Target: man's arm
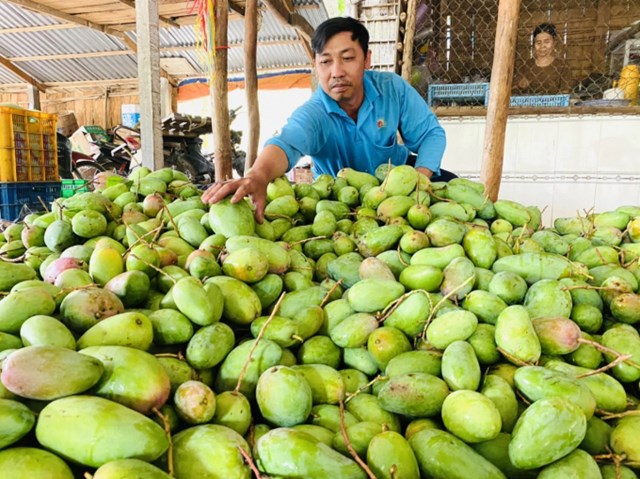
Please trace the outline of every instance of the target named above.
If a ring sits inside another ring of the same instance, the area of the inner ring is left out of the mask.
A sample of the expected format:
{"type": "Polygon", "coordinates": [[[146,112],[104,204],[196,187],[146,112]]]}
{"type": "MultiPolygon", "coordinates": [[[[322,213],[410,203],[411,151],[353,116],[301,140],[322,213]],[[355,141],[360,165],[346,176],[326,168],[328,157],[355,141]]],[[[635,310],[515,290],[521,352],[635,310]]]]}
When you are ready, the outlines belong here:
{"type": "Polygon", "coordinates": [[[256,209],[255,214],[256,219],[260,224],[263,219],[263,214],[266,203],[266,193],[267,185],[276,178],[282,176],[288,169],[289,163],[285,152],[276,145],[267,145],[259,155],[256,161],[243,178],[214,183],[202,196],[202,201],[206,203],[215,203],[232,194],[231,202],[236,203],[246,197],[250,198],[256,209]]]}

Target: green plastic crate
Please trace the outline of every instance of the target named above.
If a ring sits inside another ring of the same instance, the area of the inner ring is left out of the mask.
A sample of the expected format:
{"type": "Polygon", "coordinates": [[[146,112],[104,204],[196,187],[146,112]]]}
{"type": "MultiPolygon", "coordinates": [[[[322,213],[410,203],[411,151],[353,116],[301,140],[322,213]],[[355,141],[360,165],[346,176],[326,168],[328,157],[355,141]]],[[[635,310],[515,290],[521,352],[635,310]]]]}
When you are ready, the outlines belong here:
{"type": "Polygon", "coordinates": [[[85,192],[89,191],[88,184],[87,180],[81,179],[62,179],[61,182],[61,195],[63,198],[67,198],[79,193],[85,192]]]}

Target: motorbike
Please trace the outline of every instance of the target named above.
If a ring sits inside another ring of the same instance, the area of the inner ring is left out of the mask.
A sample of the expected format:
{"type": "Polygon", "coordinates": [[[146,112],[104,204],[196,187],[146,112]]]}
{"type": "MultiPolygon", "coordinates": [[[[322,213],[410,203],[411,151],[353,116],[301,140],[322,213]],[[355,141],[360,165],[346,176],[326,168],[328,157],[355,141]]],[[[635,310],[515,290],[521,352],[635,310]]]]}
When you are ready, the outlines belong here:
{"type": "MultiPolygon", "coordinates": [[[[202,135],[211,133],[211,119],[181,114],[173,114],[162,121],[164,165],[184,172],[191,182],[198,184],[209,184],[215,179],[215,160],[214,153],[204,154],[202,150],[202,135]]],[[[125,177],[138,165],[135,156],[141,147],[140,131],[135,128],[119,125],[113,128],[110,141],[94,141],[99,151],[92,157],[72,152],[72,157],[69,162],[71,172],[74,176],[91,180],[98,171],[113,171],[125,177]]],[[[246,154],[239,147],[243,132],[231,130],[230,138],[232,149],[232,167],[239,176],[243,176],[246,154]]],[[[231,121],[235,120],[238,109],[229,111],[231,121]]]]}

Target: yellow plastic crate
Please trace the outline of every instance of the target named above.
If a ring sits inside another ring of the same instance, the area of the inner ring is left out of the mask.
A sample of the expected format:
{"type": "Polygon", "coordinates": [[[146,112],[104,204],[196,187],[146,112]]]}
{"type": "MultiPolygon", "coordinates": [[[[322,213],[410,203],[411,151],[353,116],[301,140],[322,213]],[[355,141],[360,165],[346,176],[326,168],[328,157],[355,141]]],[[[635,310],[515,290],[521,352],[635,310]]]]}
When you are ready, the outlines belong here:
{"type": "Polygon", "coordinates": [[[57,115],[40,112],[9,107],[0,107],[0,182],[22,182],[59,181],[58,169],[56,127],[57,115]]]}

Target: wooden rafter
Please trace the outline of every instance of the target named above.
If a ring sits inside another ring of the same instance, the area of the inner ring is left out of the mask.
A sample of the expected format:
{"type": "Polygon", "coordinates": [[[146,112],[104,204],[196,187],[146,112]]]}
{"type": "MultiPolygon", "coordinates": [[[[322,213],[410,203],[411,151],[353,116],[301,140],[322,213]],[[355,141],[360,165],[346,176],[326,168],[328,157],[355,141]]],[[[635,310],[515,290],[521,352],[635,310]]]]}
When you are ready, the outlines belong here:
{"type": "MultiPolygon", "coordinates": [[[[129,39],[126,43],[129,49],[123,50],[113,50],[90,52],[55,54],[12,57],[7,58],[7,60],[15,63],[37,61],[64,60],[69,59],[92,58],[108,57],[130,55],[135,55],[137,48],[135,42],[127,37],[129,39]]],[[[164,47],[159,48],[161,52],[170,53],[185,51],[193,51],[199,48],[196,44],[189,45],[164,47]]],[[[280,40],[267,40],[263,41],[259,41],[257,45],[264,46],[273,46],[290,44],[290,41],[280,40]]],[[[243,42],[230,44],[229,48],[236,48],[243,47],[243,42]]],[[[304,44],[303,40],[298,40],[304,44]]]]}
{"type": "Polygon", "coordinates": [[[35,86],[39,90],[43,91],[47,88],[45,86],[23,70],[15,65],[9,60],[3,56],[0,55],[0,64],[7,69],[30,84],[35,86]]]}
{"type": "Polygon", "coordinates": [[[107,26],[103,25],[87,20],[75,15],[68,14],[59,10],[37,3],[31,0],[5,0],[8,2],[25,8],[33,11],[54,17],[64,21],[74,23],[120,38],[124,36],[122,32],[107,26]]]}
{"type": "MultiPolygon", "coordinates": [[[[162,15],[159,15],[159,19],[160,21],[168,26],[172,26],[175,27],[180,28],[180,24],[173,19],[167,17],[162,15]]],[[[117,0],[118,2],[131,8],[135,10],[135,2],[131,0],[117,0]]]]}
{"type": "Polygon", "coordinates": [[[309,44],[310,44],[314,29],[307,21],[306,19],[297,13],[295,11],[290,0],[264,0],[265,4],[271,13],[282,23],[293,27],[304,40],[309,44]]]}
{"type": "Polygon", "coordinates": [[[59,30],[76,28],[80,28],[80,25],[71,23],[58,23],[60,24],[42,25],[24,27],[6,28],[0,29],[0,35],[6,34],[21,33],[27,33],[44,31],[59,30]]]}

